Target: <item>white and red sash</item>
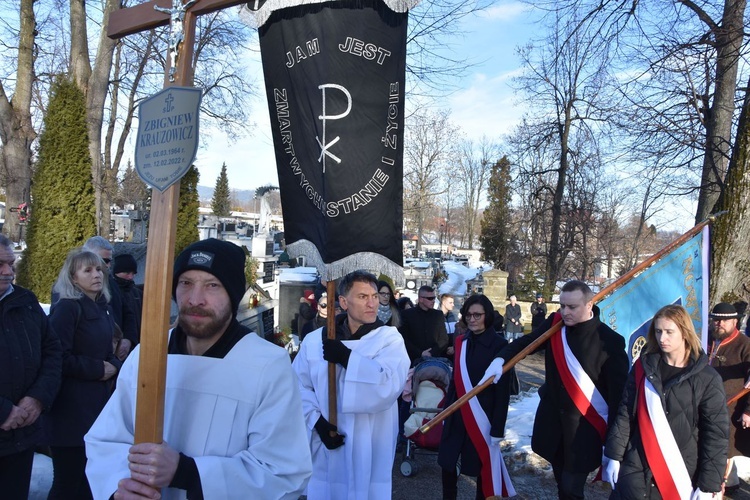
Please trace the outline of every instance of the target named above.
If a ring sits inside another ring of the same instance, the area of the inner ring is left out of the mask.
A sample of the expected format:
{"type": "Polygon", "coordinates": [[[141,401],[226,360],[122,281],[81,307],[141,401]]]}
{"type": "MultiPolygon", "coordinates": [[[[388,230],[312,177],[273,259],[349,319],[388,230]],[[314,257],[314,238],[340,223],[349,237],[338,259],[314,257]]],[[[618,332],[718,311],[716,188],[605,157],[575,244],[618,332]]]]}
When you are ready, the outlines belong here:
{"type": "Polygon", "coordinates": [[[566,329],[564,325],[560,332],[552,336],[550,340],[554,359],[563,385],[576,407],[588,422],[597,430],[603,443],[606,435],[608,418],[608,405],[592,381],[568,346],[566,335],[566,329]]]}
{"type": "MultiPolygon", "coordinates": [[[[468,434],[477,452],[482,464],[480,472],[482,480],[483,493],[485,498],[496,496],[508,497],[516,495],[499,446],[490,446],[490,434],[491,424],[486,414],[479,403],[478,398],[471,398],[460,410],[468,434]]],[[[458,399],[473,389],[466,366],[466,336],[460,341],[455,342],[456,356],[455,354],[456,364],[454,368],[454,380],[458,399]]]]}
{"type": "Polygon", "coordinates": [[[636,415],[647,462],[652,472],[657,487],[662,498],[689,500],[693,491],[691,479],[686,467],[680,451],[666,417],[660,396],[646,376],[640,359],[634,364],[637,393],[636,406],[636,415]]]}

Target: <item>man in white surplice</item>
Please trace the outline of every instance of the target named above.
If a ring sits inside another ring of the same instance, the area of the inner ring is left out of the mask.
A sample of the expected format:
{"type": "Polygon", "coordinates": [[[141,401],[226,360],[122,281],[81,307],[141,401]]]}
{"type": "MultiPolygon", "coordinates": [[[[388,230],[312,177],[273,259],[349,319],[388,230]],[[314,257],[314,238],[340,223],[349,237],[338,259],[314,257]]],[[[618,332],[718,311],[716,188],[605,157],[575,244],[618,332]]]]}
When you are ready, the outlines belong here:
{"type": "Polygon", "coordinates": [[[340,304],[346,313],[336,317],[336,339],[326,339],[325,327],[307,335],[293,364],[298,377],[313,460],[313,474],[308,484],[308,500],[371,500],[391,498],[391,477],[398,427],[397,399],[404,387],[410,362],[402,337],[396,328],[385,326],[377,319],[378,301],[377,279],[371,273],[356,271],[345,276],[339,284],[340,304]],[[328,362],[336,363],[337,427],[328,423],[328,362]]]}
{"type": "Polygon", "coordinates": [[[140,346],[129,356],[120,373],[115,392],[85,438],[88,461],[86,471],[95,499],[165,498],[214,499],[297,499],[304,489],[312,469],[297,383],[286,351],[260,338],[236,320],[238,306],[245,291],[245,252],[234,244],[209,238],[190,245],[175,259],[173,293],[179,309],[178,326],[171,332],[168,350],[163,444],[145,443],[133,445],[139,353],[140,346]]]}

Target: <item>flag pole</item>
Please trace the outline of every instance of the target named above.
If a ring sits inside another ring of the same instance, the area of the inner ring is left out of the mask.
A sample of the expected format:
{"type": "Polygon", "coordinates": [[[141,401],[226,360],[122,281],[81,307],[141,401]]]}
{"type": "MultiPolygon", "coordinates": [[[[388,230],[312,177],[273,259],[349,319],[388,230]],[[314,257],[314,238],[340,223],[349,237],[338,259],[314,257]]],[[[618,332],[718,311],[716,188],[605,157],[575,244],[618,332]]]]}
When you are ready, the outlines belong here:
{"type": "Polygon", "coordinates": [[[747,394],[750,393],[750,388],[743,388],[736,394],[727,400],[727,405],[731,405],[733,403],[737,401],[747,394]]]}
{"type": "MultiPolygon", "coordinates": [[[[331,425],[337,426],[337,395],[336,372],[336,364],[332,362],[328,362],[328,420],[331,425]]],[[[326,282],[327,292],[327,304],[327,339],[336,339],[335,322],[335,280],[330,280],[326,282]]],[[[336,432],[331,431],[332,437],[336,435],[336,432]]]]}
{"type": "MultiPolygon", "coordinates": [[[[617,289],[625,284],[666,255],[689,240],[701,231],[707,225],[714,221],[716,217],[725,212],[720,212],[709,217],[663,248],[658,252],[617,279],[594,296],[591,301],[597,302],[603,299],[617,289]]],[[[419,429],[423,434],[427,433],[431,428],[440,423],[463,406],[467,401],[481,392],[494,382],[494,376],[469,391],[425,424],[419,429]]],[[[545,342],[554,334],[562,328],[562,321],[559,321],[515,356],[503,365],[503,375],[510,369],[545,342]]]]}

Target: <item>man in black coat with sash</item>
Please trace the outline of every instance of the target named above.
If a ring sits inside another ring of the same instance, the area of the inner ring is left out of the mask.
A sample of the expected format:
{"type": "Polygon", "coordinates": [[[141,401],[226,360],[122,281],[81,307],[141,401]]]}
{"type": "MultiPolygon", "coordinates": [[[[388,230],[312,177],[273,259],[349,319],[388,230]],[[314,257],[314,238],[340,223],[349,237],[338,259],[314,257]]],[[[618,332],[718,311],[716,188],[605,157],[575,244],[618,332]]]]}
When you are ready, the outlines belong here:
{"type": "MultiPolygon", "coordinates": [[[[532,438],[532,449],[551,463],[558,486],[559,499],[583,499],[585,482],[589,473],[601,465],[603,438],[594,426],[582,415],[565,386],[551,348],[551,338],[541,345],[539,349],[545,349],[545,382],[539,390],[540,400],[535,419],[532,438]]],[[[593,293],[584,282],[573,280],[563,285],[560,297],[560,313],[565,326],[567,341],[570,350],[605,401],[608,408],[607,424],[615,417],[629,369],[629,363],[625,348],[624,338],[600,321],[593,307],[593,293]]],[[[538,329],[503,348],[487,370],[483,379],[494,376],[498,382],[505,361],[511,359],[527,346],[551,328],[554,316],[549,316],[538,329]]]]}

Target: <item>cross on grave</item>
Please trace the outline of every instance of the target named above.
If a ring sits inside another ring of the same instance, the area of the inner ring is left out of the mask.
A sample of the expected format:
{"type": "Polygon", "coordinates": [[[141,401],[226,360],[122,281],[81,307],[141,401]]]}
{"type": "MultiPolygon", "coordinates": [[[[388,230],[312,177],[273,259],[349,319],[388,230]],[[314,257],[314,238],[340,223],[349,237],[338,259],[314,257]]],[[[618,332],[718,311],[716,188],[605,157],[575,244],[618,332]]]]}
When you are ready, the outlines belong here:
{"type": "Polygon", "coordinates": [[[167,113],[171,111],[172,111],[174,98],[172,94],[169,94],[167,98],[165,99],[166,105],[165,109],[164,107],[164,112],[167,113]]]}
{"type": "MultiPolygon", "coordinates": [[[[152,189],[151,219],[148,236],[146,271],[144,294],[135,430],[135,443],[152,442],[161,444],[163,437],[164,397],[166,384],[167,338],[165,334],[169,327],[169,313],[171,305],[172,273],[176,232],[176,220],[180,185],[179,180],[162,192],[152,189]]],[[[107,36],[115,39],[173,23],[177,19],[181,25],[177,33],[174,24],[170,31],[170,52],[164,86],[193,86],[193,70],[192,63],[195,39],[196,17],[243,4],[248,0],[191,0],[185,4],[182,0],[151,0],[131,7],[114,11],[110,14],[107,26],[107,36]]]]}

